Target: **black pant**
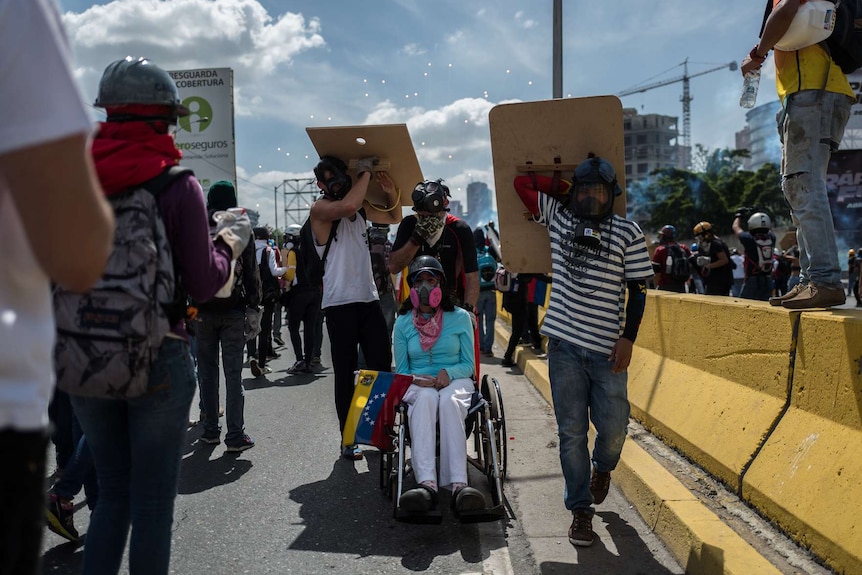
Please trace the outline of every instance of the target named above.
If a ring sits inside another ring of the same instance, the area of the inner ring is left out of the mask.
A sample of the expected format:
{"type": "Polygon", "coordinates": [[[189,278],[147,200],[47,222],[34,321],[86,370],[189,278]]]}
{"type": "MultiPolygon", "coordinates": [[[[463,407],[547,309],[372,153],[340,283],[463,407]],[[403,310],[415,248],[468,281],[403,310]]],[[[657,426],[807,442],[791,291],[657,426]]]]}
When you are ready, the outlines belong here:
{"type": "Polygon", "coordinates": [[[385,319],[378,300],[373,302],[348,304],[326,308],[326,322],[331,348],[335,386],[335,402],[341,431],[343,431],[354,392],[354,372],[357,368],[358,360],[358,348],[360,346],[367,362],[368,369],[388,372],[391,368],[391,352],[385,319]]]}
{"type": "Polygon", "coordinates": [[[525,294],[517,292],[504,293],[503,306],[511,315],[512,327],[510,338],[505,352],[504,357],[508,359],[512,359],[516,348],[519,343],[524,331],[527,321],[528,310],[525,294]]]}
{"type": "Polygon", "coordinates": [[[313,357],[315,342],[315,333],[318,328],[318,318],[322,295],[318,290],[309,289],[291,294],[288,309],[288,326],[291,342],[296,358],[310,363],[313,357]],[[300,337],[300,322],[302,322],[304,329],[303,337],[300,337]]]}
{"type": "Polygon", "coordinates": [[[258,363],[260,367],[264,367],[266,363],[268,354],[273,353],[272,342],[272,327],[275,302],[270,303],[264,303],[261,319],[261,331],[258,337],[257,342],[258,346],[257,350],[258,358],[258,363]]]}
{"type": "Polygon", "coordinates": [[[45,432],[20,432],[7,429],[0,432],[0,451],[3,455],[3,472],[0,476],[0,507],[2,511],[0,523],[0,575],[34,575],[39,572],[42,536],[45,523],[45,512],[46,498],[44,489],[46,462],[46,453],[48,438],[45,432]]]}

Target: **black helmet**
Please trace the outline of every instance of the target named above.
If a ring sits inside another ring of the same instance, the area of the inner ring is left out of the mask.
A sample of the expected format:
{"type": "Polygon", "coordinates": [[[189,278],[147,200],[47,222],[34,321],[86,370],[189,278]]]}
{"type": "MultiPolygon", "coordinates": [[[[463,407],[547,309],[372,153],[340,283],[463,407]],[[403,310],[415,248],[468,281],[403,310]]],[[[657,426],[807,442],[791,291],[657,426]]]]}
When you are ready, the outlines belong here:
{"type": "Polygon", "coordinates": [[[170,106],[177,117],[188,116],[191,112],[182,103],[175,82],[166,71],[145,58],[135,58],[128,56],[124,59],[113,62],[107,66],[100,81],[98,95],[94,105],[103,108],[133,104],[170,106]]]}
{"type": "Polygon", "coordinates": [[[416,277],[423,272],[430,272],[436,276],[441,287],[445,285],[446,279],[445,273],[441,264],[435,257],[428,255],[423,255],[414,259],[410,264],[408,268],[407,282],[409,287],[413,286],[416,277]]]}

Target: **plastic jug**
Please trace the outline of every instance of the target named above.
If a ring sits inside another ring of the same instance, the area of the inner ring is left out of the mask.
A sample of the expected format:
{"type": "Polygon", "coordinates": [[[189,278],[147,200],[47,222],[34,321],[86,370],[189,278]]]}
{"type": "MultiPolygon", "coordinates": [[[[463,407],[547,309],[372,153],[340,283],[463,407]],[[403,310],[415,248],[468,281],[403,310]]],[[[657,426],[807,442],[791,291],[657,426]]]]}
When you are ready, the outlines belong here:
{"type": "Polygon", "coordinates": [[[785,34],[775,45],[775,49],[786,51],[794,51],[820,42],[828,38],[834,29],[836,12],[834,3],[826,0],[809,0],[799,6],[798,10],[785,34]]]}

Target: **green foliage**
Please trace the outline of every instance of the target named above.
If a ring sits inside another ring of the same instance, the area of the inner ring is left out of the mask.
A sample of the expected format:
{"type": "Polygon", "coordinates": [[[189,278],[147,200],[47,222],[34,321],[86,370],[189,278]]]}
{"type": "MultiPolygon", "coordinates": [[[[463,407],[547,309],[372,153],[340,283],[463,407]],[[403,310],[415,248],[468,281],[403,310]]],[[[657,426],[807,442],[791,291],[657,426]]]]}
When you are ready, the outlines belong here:
{"type": "Polygon", "coordinates": [[[632,186],[630,193],[637,199],[638,211],[632,215],[643,225],[648,236],[653,234],[664,225],[669,224],[676,226],[678,238],[691,238],[693,225],[701,221],[709,221],[715,226],[720,234],[730,233],[734,214],[740,206],[750,206],[767,212],[779,226],[789,224],[789,214],[780,187],[780,176],[777,165],[769,163],[763,165],[755,172],[743,170],[742,165],[745,158],[749,157],[748,150],[721,149],[710,153],[704,146],[698,145],[692,162],[700,171],[690,171],[673,168],[665,168],[654,171],[646,185],[632,186]]]}

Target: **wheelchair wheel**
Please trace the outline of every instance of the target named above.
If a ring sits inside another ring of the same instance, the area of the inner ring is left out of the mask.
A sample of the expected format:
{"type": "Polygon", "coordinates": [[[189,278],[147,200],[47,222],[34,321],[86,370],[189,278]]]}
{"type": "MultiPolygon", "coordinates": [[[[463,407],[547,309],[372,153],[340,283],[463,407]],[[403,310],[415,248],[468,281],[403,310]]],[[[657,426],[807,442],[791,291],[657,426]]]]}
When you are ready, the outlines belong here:
{"type": "Polygon", "coordinates": [[[483,417],[477,418],[477,432],[475,442],[477,452],[482,454],[484,471],[490,482],[494,481],[493,459],[491,447],[491,442],[493,442],[497,455],[497,461],[501,482],[505,477],[507,466],[507,450],[505,417],[501,391],[498,380],[487,375],[482,378],[481,391],[488,404],[489,416],[494,429],[494,436],[489,438],[483,417]]]}

